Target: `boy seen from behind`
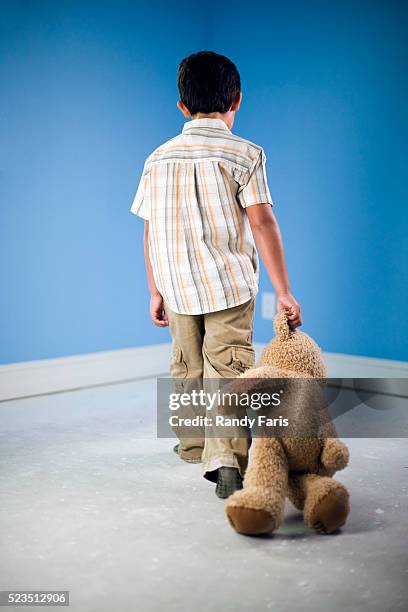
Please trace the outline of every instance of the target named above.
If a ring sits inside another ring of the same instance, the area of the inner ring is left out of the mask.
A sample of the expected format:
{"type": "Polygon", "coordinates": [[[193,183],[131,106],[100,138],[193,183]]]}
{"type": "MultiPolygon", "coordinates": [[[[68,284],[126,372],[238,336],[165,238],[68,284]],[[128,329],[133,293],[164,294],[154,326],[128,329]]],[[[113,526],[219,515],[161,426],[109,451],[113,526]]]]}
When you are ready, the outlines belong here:
{"type": "MultiPolygon", "coordinates": [[[[169,326],[173,344],[170,372],[175,379],[211,379],[235,377],[254,364],[255,354],[252,346],[254,306],[258,287],[259,267],[258,252],[262,259],[276,293],[278,310],[286,310],[292,328],[302,325],[300,307],[290,290],[280,230],[272,209],[273,203],[268,186],[265,165],[266,157],[262,147],[233,133],[234,119],[242,100],[240,76],[234,63],[226,57],[213,52],[203,51],[182,59],[178,70],[179,108],[186,119],[180,134],[156,148],[147,158],[131,210],[145,220],[144,249],[149,290],[151,320],[159,327],[169,326]]],[[[249,438],[241,435],[228,438],[213,437],[204,433],[202,438],[181,438],[175,449],[179,457],[188,462],[203,462],[204,477],[216,484],[216,494],[224,499],[241,487],[248,458],[249,438]]]]}

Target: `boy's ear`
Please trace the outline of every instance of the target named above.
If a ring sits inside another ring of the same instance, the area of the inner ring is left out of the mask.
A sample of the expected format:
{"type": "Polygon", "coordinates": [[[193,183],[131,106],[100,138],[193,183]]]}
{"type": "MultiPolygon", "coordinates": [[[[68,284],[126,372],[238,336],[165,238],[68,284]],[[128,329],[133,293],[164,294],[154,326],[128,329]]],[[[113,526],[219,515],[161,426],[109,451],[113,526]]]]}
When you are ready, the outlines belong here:
{"type": "Polygon", "coordinates": [[[231,106],[231,111],[237,111],[239,108],[242,101],[242,91],[239,91],[234,98],[233,102],[231,106]]]}
{"type": "Polygon", "coordinates": [[[189,118],[191,118],[191,114],[190,113],[186,106],[185,106],[181,100],[178,100],[177,105],[177,106],[184,116],[184,117],[189,118]]]}

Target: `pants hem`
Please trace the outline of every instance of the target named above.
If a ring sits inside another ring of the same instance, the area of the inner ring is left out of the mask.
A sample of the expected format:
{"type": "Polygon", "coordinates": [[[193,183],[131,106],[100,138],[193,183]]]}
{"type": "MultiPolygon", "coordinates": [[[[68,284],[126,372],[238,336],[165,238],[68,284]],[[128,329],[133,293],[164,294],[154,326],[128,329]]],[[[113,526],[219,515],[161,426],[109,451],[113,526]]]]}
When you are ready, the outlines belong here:
{"type": "Polygon", "coordinates": [[[234,454],[229,454],[225,455],[219,455],[210,459],[210,460],[204,462],[203,467],[204,472],[203,475],[204,478],[212,482],[217,482],[218,470],[221,467],[226,467],[237,468],[240,472],[241,476],[243,476],[238,460],[234,454]]]}

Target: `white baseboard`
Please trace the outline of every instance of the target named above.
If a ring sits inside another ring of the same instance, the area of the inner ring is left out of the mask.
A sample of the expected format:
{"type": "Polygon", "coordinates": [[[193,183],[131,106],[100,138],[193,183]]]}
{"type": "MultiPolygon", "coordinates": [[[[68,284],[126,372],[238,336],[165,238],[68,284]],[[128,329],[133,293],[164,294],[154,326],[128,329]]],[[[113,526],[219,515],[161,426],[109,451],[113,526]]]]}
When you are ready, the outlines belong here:
{"type": "Polygon", "coordinates": [[[156,376],[168,372],[171,346],[170,342],[156,345],[58,358],[19,363],[0,366],[0,401],[77,389],[156,376]]]}
{"type": "MultiPolygon", "coordinates": [[[[408,378],[408,362],[393,360],[375,358],[345,354],[325,352],[324,357],[327,369],[327,376],[333,378],[408,378]]],[[[260,343],[255,343],[255,347],[258,359],[262,350],[265,345],[260,343]]]]}
{"type": "MultiPolygon", "coordinates": [[[[162,344],[119,350],[13,364],[0,366],[0,401],[8,400],[116,383],[168,374],[171,343],[162,344]]],[[[350,378],[408,378],[408,363],[405,362],[331,353],[325,353],[329,377],[350,378]]],[[[256,343],[255,348],[258,357],[263,347],[261,343],[256,343]]]]}
{"type": "Polygon", "coordinates": [[[336,353],[325,353],[325,360],[329,377],[346,378],[408,378],[408,362],[358,356],[336,353]]]}

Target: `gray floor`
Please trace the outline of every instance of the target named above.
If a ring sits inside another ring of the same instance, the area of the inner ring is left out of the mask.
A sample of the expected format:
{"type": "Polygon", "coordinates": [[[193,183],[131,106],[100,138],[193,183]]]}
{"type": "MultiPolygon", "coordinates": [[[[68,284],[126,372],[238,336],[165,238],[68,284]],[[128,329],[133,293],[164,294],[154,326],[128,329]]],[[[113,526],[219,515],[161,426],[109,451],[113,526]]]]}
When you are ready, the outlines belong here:
{"type": "Polygon", "coordinates": [[[319,536],[308,530],[295,510],[288,503],[286,523],[274,536],[252,539],[236,535],[226,523],[222,501],[215,497],[212,485],[202,478],[200,466],[183,464],[170,450],[174,441],[155,439],[155,383],[149,380],[0,404],[1,424],[0,453],[1,520],[0,527],[0,589],[70,589],[72,611],[156,611],[325,610],[382,611],[406,609],[408,602],[408,500],[408,441],[404,439],[350,439],[351,466],[340,476],[351,492],[352,511],[346,528],[336,536],[319,536]]]}

